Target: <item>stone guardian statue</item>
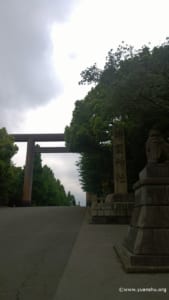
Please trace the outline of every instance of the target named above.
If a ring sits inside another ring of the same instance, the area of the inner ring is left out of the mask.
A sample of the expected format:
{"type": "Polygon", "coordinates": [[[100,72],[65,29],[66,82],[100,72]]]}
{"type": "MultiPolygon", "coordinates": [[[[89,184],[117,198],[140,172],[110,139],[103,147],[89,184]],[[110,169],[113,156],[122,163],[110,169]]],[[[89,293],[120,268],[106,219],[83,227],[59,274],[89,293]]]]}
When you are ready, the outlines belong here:
{"type": "Polygon", "coordinates": [[[161,134],[159,130],[155,129],[151,129],[149,133],[149,136],[146,143],[146,150],[147,162],[150,163],[160,163],[169,162],[169,145],[164,139],[161,134]]]}

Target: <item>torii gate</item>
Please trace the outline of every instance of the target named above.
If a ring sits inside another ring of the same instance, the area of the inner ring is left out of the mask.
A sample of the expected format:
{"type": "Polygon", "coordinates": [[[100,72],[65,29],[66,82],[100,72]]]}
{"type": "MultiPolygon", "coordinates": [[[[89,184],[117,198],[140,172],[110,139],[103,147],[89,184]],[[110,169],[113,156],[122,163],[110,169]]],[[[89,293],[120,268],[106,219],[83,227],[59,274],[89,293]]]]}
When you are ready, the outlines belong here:
{"type": "MultiPolygon", "coordinates": [[[[65,141],[64,136],[65,135],[61,133],[59,134],[50,134],[46,133],[48,134],[12,134],[10,135],[14,138],[15,142],[27,142],[27,146],[26,161],[25,168],[24,181],[23,192],[22,205],[25,206],[30,206],[31,204],[32,187],[33,171],[33,165],[35,149],[35,142],[45,142],[43,141],[51,142],[55,141],[56,142],[61,142],[65,141]]],[[[42,153],[65,153],[69,152],[66,147],[39,147],[39,152],[42,153]]]]}

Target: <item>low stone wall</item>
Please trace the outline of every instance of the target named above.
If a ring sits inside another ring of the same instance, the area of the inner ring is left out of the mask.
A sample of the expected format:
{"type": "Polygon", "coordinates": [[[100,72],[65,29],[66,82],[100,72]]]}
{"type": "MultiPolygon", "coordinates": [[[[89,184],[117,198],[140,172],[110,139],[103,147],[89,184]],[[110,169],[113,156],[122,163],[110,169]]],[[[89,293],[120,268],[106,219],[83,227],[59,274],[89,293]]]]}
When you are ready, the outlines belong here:
{"type": "Polygon", "coordinates": [[[92,203],[91,210],[91,222],[94,223],[129,223],[130,221],[134,205],[134,195],[132,194],[109,194],[104,201],[104,199],[98,199],[94,202],[92,203]]]}

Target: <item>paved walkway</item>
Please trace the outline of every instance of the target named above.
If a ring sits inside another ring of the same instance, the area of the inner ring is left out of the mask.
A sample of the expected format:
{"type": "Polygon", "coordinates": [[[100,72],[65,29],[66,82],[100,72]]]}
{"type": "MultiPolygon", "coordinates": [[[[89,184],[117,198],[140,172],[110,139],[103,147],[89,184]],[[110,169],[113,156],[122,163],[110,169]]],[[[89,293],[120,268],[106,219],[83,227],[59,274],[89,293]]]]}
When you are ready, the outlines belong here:
{"type": "Polygon", "coordinates": [[[126,234],[127,230],[127,225],[95,225],[89,224],[85,208],[56,208],[50,207],[48,208],[12,208],[0,209],[0,300],[97,300],[146,299],[155,300],[168,299],[169,295],[169,274],[126,274],[123,270],[120,263],[117,258],[113,248],[114,245],[121,242],[126,234]],[[152,290],[160,288],[168,289],[165,294],[165,290],[156,292],[152,290]],[[141,288],[149,288],[153,291],[141,292],[141,288]],[[135,291],[124,290],[134,288],[135,291]]]}
{"type": "Polygon", "coordinates": [[[55,296],[53,300],[102,300],[143,299],[156,299],[160,300],[169,298],[169,274],[126,274],[123,270],[120,263],[117,258],[113,248],[116,243],[120,243],[126,235],[127,229],[127,225],[89,225],[86,218],[77,239],[68,263],[66,267],[55,296]],[[150,291],[140,291],[144,288],[150,288],[150,291]],[[166,288],[161,291],[155,292],[155,290],[160,288],[166,288]],[[132,287],[134,291],[130,291],[132,287]]]}
{"type": "Polygon", "coordinates": [[[32,207],[30,208],[0,208],[0,300],[51,300],[55,294],[58,285],[67,263],[82,222],[84,218],[85,208],[53,207],[32,207]]]}

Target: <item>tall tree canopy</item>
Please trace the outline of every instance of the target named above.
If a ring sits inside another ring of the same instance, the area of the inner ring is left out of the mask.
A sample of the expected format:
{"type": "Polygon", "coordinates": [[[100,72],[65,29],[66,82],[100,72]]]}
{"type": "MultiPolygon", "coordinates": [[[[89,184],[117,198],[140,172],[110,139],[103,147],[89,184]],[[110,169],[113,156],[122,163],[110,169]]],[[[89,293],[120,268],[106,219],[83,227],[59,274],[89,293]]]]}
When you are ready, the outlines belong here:
{"type": "Polygon", "coordinates": [[[128,173],[129,190],[131,190],[133,184],[137,179],[138,173],[145,163],[144,146],[149,129],[153,126],[158,127],[166,138],[169,136],[169,54],[169,40],[167,38],[166,42],[159,46],[152,49],[144,45],[141,50],[134,50],[134,48],[122,42],[116,51],[110,50],[106,59],[105,65],[103,70],[98,69],[96,64],[88,68],[81,73],[82,79],[80,84],[94,84],[94,86],[84,99],[76,102],[71,123],[65,130],[67,145],[72,151],[76,151],[82,153],[79,165],[82,187],[89,192],[93,191],[103,193],[107,191],[103,187],[106,181],[105,171],[100,158],[99,171],[97,166],[99,153],[102,152],[101,157],[106,157],[107,163],[103,163],[107,165],[107,174],[109,174],[109,190],[113,188],[113,176],[111,171],[113,155],[112,150],[112,128],[118,122],[124,127],[126,136],[127,169],[128,173]],[[99,188],[95,186],[96,177],[99,188]],[[111,155],[106,155],[109,150],[111,155]]]}

